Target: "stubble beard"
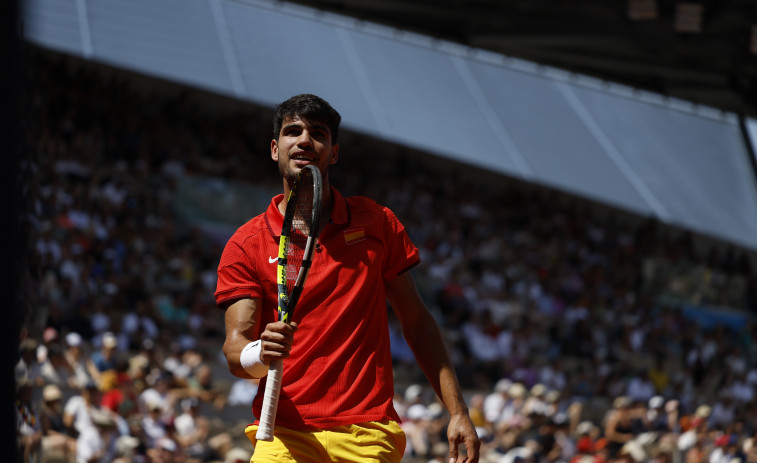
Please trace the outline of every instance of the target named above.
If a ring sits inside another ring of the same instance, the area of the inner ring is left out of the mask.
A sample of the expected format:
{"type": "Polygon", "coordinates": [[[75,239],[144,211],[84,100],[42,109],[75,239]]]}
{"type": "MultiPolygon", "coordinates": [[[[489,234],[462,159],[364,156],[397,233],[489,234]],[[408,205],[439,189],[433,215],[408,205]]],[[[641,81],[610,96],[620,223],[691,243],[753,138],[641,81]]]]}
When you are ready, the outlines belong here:
{"type": "Polygon", "coordinates": [[[288,158],[286,162],[281,159],[279,159],[278,165],[278,169],[281,176],[291,187],[294,183],[297,176],[297,173],[290,167],[288,158]]]}

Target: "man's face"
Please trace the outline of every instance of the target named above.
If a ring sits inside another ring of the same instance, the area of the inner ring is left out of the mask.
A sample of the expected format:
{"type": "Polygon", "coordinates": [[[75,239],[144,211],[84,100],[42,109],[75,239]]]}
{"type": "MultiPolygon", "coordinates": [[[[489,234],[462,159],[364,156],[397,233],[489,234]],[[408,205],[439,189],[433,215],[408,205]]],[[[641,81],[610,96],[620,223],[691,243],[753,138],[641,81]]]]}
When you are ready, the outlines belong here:
{"type": "Polygon", "coordinates": [[[328,165],[337,163],[339,144],[332,144],[332,135],[330,130],[323,122],[304,120],[295,116],[284,119],[278,140],[274,139],[271,143],[271,158],[278,163],[279,171],[283,178],[291,183],[303,167],[309,164],[317,165],[325,179],[327,173],[328,165]]]}

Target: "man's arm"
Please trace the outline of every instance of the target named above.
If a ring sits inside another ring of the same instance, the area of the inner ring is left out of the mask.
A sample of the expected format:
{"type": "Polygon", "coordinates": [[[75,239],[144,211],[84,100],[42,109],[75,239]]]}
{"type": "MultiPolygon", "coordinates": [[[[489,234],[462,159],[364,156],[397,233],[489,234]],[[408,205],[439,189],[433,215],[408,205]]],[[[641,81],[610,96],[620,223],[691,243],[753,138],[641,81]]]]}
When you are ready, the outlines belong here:
{"type": "Polygon", "coordinates": [[[431,385],[450,413],[451,418],[447,433],[450,446],[450,461],[457,461],[459,444],[465,444],[467,451],[467,459],[461,461],[472,463],[478,462],[480,442],[470,417],[451,361],[438,326],[422,299],[409,272],[405,273],[387,283],[387,295],[390,303],[402,326],[404,336],[412,350],[418,363],[431,385]]]}
{"type": "Polygon", "coordinates": [[[261,304],[259,299],[242,299],[232,303],[225,311],[225,326],[226,336],[223,348],[229,370],[234,376],[242,378],[253,378],[242,366],[240,360],[241,351],[250,343],[260,338],[261,346],[260,360],[268,366],[272,360],[288,358],[292,343],[294,333],[296,329],[296,324],[287,324],[283,322],[269,323],[261,333],[261,304]]]}

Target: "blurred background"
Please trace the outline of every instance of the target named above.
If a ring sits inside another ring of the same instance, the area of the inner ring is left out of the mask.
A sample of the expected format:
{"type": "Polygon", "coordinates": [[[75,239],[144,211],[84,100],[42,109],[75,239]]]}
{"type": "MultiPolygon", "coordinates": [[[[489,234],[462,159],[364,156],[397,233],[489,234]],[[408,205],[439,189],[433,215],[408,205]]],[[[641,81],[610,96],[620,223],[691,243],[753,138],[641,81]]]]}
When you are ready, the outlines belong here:
{"type": "MultiPolygon", "coordinates": [[[[5,18],[8,167],[5,182],[11,220],[7,277],[13,323],[8,323],[8,366],[15,378],[13,443],[20,461],[246,461],[253,450],[243,433],[256,384],[231,377],[222,358],[223,314],[214,304],[215,272],[223,244],[238,226],[262,211],[281,185],[268,153],[273,105],[297,93],[318,93],[342,113],[341,155],[331,181],[344,194],[370,196],[394,210],[421,251],[422,264],[412,272],[443,332],[484,444],[482,462],[662,461],[757,461],[757,363],[757,154],[757,4],[752,0],[711,1],[637,0],[428,1],[112,0],[23,0],[5,18]]],[[[445,416],[391,320],[397,408],[409,439],[407,462],[446,461],[445,416]]]]}

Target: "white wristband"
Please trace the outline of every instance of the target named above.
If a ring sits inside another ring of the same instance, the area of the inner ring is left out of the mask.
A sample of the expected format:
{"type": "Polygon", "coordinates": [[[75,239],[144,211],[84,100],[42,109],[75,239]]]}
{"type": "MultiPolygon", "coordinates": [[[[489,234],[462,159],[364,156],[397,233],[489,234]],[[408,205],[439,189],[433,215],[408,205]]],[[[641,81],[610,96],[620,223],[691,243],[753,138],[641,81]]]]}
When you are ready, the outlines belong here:
{"type": "Polygon", "coordinates": [[[251,342],[245,346],[240,355],[240,362],[245,371],[249,373],[254,378],[260,378],[266,376],[268,372],[269,366],[262,362],[260,358],[261,348],[261,340],[256,340],[258,341],[251,342]]]}

